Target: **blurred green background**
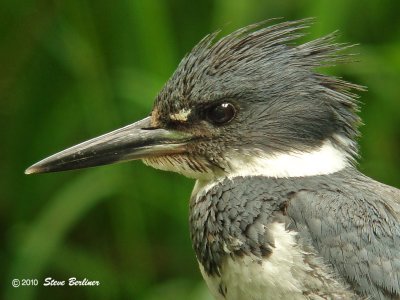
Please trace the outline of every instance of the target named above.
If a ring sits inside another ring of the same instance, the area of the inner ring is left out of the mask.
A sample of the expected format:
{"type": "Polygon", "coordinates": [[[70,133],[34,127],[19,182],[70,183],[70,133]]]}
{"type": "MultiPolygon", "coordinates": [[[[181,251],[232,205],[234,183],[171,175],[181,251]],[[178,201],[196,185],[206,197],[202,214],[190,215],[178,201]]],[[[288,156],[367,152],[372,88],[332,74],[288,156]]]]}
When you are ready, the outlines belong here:
{"type": "Polygon", "coordinates": [[[360,170],[383,182],[400,187],[400,17],[400,2],[385,0],[377,1],[219,0],[190,1],[180,0],[122,0],[118,1],[94,0],[22,1],[2,0],[0,11],[0,40],[1,170],[0,233],[2,244],[0,255],[0,299],[174,299],[205,300],[210,298],[201,278],[189,238],[188,223],[188,199],[194,182],[180,176],[151,169],[138,162],[65,173],[25,176],[24,169],[41,158],[81,141],[130,123],[149,114],[155,96],[181,59],[205,34],[220,28],[226,33],[247,24],[274,17],[283,17],[287,20],[313,16],[317,19],[306,40],[340,29],[340,42],[361,43],[353,51],[359,53],[358,62],[325,71],[369,87],[369,91],[362,94],[362,116],[366,124],[362,129],[360,170]],[[63,280],[74,277],[100,281],[100,287],[11,287],[12,278],[37,278],[41,286],[45,277],[63,280]]]}

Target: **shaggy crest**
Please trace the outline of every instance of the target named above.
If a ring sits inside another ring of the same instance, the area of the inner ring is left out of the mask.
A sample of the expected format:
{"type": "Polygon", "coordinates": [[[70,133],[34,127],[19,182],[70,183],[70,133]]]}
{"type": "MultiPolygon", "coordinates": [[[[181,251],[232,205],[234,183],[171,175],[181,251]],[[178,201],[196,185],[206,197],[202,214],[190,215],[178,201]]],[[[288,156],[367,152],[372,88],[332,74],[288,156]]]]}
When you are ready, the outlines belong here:
{"type": "MultiPolygon", "coordinates": [[[[221,99],[230,98],[238,98],[252,102],[261,101],[278,102],[282,105],[293,105],[294,110],[302,105],[301,109],[306,110],[308,106],[315,105],[310,99],[321,101],[332,110],[336,119],[338,134],[352,141],[358,136],[358,126],[361,122],[356,113],[358,109],[357,100],[358,96],[352,92],[363,88],[335,77],[319,74],[315,69],[319,67],[329,66],[350,61],[353,55],[341,53],[346,49],[354,45],[335,42],[336,32],[298,46],[294,42],[304,35],[302,31],[312,24],[311,18],[297,21],[284,22],[269,26],[263,27],[267,22],[258,23],[239,29],[215,42],[218,32],[205,36],[181,62],[173,75],[158,95],[153,112],[153,123],[169,124],[169,116],[181,111],[187,111],[191,108],[221,99]],[[292,100],[299,96],[303,98],[302,103],[292,100]]],[[[357,146],[355,142],[351,145],[342,145],[351,156],[357,155],[357,146]]]]}

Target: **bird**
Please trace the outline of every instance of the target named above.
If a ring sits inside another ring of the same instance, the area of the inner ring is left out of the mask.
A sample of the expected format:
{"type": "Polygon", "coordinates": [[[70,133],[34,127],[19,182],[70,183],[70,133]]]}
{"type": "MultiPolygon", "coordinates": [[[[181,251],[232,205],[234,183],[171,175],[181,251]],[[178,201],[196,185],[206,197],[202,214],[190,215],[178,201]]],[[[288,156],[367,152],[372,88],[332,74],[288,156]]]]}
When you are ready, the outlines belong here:
{"type": "Polygon", "coordinates": [[[158,169],[176,172],[196,180],[189,202],[190,235],[201,273],[213,297],[220,300],[305,299],[400,299],[400,190],[369,178],[357,169],[359,128],[362,122],[359,116],[359,92],[365,88],[334,76],[321,74],[320,68],[354,61],[353,54],[347,51],[351,44],[337,42],[337,32],[306,42],[298,42],[313,23],[313,18],[291,21],[264,21],[241,28],[220,38],[219,31],[206,35],[184,58],[156,97],[150,115],[139,121],[79,144],[46,158],[28,168],[26,174],[64,171],[140,159],[147,165],[158,169]]]}

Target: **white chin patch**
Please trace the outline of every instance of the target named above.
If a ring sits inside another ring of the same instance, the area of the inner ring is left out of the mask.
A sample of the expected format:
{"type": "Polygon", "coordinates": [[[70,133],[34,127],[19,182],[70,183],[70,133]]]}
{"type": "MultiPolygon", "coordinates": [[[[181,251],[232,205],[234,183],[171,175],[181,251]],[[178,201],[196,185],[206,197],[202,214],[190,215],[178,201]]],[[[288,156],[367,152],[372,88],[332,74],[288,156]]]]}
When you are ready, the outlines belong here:
{"type": "Polygon", "coordinates": [[[227,176],[231,178],[239,176],[263,176],[280,178],[285,177],[299,177],[319,175],[330,174],[341,170],[350,164],[348,154],[333,145],[331,141],[327,140],[322,146],[314,150],[307,152],[293,151],[288,153],[272,154],[268,154],[262,151],[255,150],[252,155],[237,154],[237,153],[228,154],[227,160],[231,170],[227,176]]]}

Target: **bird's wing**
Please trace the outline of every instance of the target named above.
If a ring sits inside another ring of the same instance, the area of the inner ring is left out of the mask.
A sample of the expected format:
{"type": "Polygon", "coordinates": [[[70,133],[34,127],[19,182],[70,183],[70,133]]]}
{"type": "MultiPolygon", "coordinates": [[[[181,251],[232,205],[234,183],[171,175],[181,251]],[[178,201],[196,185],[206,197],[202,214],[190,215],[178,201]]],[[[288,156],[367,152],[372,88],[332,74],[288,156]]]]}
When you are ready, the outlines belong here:
{"type": "Polygon", "coordinates": [[[343,189],[335,188],[329,185],[312,190],[304,189],[292,194],[292,199],[288,202],[287,213],[293,222],[288,226],[301,234],[309,237],[316,251],[361,295],[369,296],[373,299],[400,299],[400,191],[361,176],[357,178],[352,178],[343,189]]]}

